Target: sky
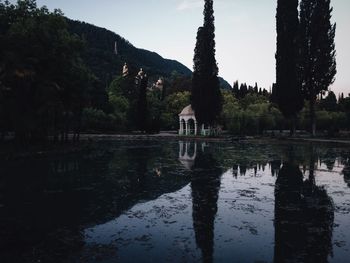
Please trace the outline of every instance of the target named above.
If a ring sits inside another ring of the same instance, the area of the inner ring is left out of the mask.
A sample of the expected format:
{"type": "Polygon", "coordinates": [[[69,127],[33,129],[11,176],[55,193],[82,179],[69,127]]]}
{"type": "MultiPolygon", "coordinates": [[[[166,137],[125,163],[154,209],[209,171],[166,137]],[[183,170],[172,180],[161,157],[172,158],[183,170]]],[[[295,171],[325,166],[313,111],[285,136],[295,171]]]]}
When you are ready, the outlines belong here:
{"type": "MultiPolygon", "coordinates": [[[[72,19],[88,22],[97,26],[106,28],[118,34],[131,42],[134,46],[156,52],[166,58],[177,60],[191,69],[193,68],[193,56],[197,30],[203,23],[203,0],[37,0],[38,6],[46,5],[49,9],[60,8],[66,16],[72,19]]],[[[276,39],[275,20],[277,0],[214,0],[214,9],[216,32],[216,57],[219,68],[219,75],[225,78],[231,85],[236,80],[253,85],[257,82],[259,86],[268,89],[275,80],[275,63],[276,39]]],[[[349,32],[350,22],[350,0],[331,0],[331,4],[334,8],[332,20],[337,23],[336,41],[338,75],[331,89],[337,94],[341,92],[350,93],[350,36],[349,32]]]]}

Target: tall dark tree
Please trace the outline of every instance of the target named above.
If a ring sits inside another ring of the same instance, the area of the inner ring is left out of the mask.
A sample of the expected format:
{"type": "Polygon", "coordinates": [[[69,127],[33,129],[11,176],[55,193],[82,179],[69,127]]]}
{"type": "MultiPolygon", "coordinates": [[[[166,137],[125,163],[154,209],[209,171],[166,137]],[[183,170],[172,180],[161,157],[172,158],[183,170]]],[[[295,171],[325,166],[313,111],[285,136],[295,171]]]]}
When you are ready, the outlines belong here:
{"type": "Polygon", "coordinates": [[[242,84],[241,84],[239,92],[239,96],[240,98],[244,98],[248,93],[248,88],[246,83],[242,84]]]}
{"type": "Polygon", "coordinates": [[[138,89],[139,94],[137,104],[137,124],[139,129],[144,133],[147,129],[148,108],[147,105],[147,93],[148,79],[147,75],[142,72],[142,69],[138,75],[137,75],[135,79],[135,83],[138,89]]]}
{"type": "Polygon", "coordinates": [[[254,91],[255,94],[257,94],[259,89],[257,83],[258,82],[255,82],[254,91]]]}
{"type": "Polygon", "coordinates": [[[315,136],[316,131],[315,108],[315,102],[319,93],[328,90],[328,87],[334,82],[336,73],[336,54],[334,41],[336,25],[331,23],[332,9],[330,6],[330,0],[302,0],[300,4],[300,74],[303,92],[305,97],[309,102],[310,106],[310,118],[312,135],[315,136]]]}
{"type": "Polygon", "coordinates": [[[291,133],[292,135],[294,133],[296,126],[296,119],[298,112],[303,108],[303,101],[301,89],[297,75],[297,60],[298,48],[297,43],[298,23],[298,0],[291,0],[287,1],[283,0],[278,0],[276,20],[277,20],[277,41],[276,64],[276,95],[279,108],[285,117],[292,120],[291,133]]]}
{"type": "Polygon", "coordinates": [[[239,85],[238,80],[234,82],[232,91],[234,96],[237,98],[239,97],[239,85]]]}
{"type": "Polygon", "coordinates": [[[192,81],[192,89],[191,104],[195,112],[198,123],[211,125],[215,124],[222,110],[222,99],[218,76],[218,69],[215,57],[215,30],[214,21],[213,0],[205,0],[204,15],[204,25],[198,29],[194,58],[194,69],[192,81]]]}

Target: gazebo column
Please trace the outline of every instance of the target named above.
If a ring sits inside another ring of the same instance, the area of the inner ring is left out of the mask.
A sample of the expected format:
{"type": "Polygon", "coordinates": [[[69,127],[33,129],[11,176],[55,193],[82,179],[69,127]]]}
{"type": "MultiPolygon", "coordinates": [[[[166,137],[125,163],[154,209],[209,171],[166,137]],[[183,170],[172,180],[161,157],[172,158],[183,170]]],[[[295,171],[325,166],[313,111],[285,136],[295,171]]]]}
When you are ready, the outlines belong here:
{"type": "Polygon", "coordinates": [[[186,131],[186,135],[189,135],[189,125],[188,120],[185,121],[186,131]]]}
{"type": "Polygon", "coordinates": [[[194,122],[195,126],[194,129],[195,127],[194,135],[197,135],[197,131],[198,129],[197,128],[198,124],[196,120],[194,122]]]}

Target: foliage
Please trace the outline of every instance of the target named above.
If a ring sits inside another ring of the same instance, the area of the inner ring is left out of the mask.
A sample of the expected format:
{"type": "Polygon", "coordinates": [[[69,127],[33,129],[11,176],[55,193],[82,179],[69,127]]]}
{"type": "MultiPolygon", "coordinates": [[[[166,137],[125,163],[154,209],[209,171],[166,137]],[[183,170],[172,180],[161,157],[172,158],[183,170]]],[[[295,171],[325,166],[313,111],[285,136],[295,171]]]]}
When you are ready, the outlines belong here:
{"type": "Polygon", "coordinates": [[[183,108],[190,104],[190,92],[187,91],[181,92],[174,93],[165,98],[164,104],[165,108],[164,111],[161,116],[163,127],[165,129],[177,130],[179,126],[179,115],[183,108]]]}
{"type": "Polygon", "coordinates": [[[296,118],[297,113],[303,108],[303,100],[297,74],[297,60],[298,48],[297,44],[298,22],[298,0],[293,0],[287,1],[279,0],[278,2],[276,20],[277,18],[277,41],[276,64],[276,84],[275,89],[278,107],[286,118],[296,118]]]}
{"type": "Polygon", "coordinates": [[[214,124],[217,120],[222,109],[222,100],[218,75],[218,69],[215,57],[215,30],[214,21],[213,0],[205,0],[204,15],[204,25],[198,29],[194,58],[194,70],[192,80],[192,88],[191,105],[195,112],[197,120],[199,124],[214,124]]]}
{"type": "Polygon", "coordinates": [[[117,123],[116,122],[114,115],[110,114],[109,115],[107,114],[103,111],[99,109],[91,108],[86,108],[83,110],[82,117],[82,128],[84,131],[95,132],[102,131],[100,130],[107,131],[113,131],[115,128],[113,124],[117,123]]]}
{"type": "Polygon", "coordinates": [[[277,128],[277,124],[281,124],[281,115],[279,111],[275,108],[270,105],[265,96],[261,95],[251,94],[248,95],[243,99],[239,101],[230,93],[225,92],[223,95],[224,100],[222,118],[228,131],[233,134],[241,135],[250,134],[250,135],[257,134],[262,134],[266,130],[273,129],[277,128]]]}
{"type": "Polygon", "coordinates": [[[310,119],[312,130],[312,134],[315,135],[316,130],[315,109],[316,97],[320,92],[328,90],[328,88],[334,81],[336,73],[336,54],[334,41],[336,26],[331,24],[331,17],[332,9],[330,6],[330,0],[302,0],[300,4],[300,31],[299,35],[300,41],[300,57],[299,61],[300,71],[300,78],[305,98],[310,102],[310,119]]]}
{"type": "Polygon", "coordinates": [[[139,91],[137,102],[137,124],[140,131],[145,132],[147,129],[147,121],[149,116],[148,114],[147,97],[147,93],[148,77],[146,76],[138,76],[136,79],[136,85],[139,91]]]}
{"type": "Polygon", "coordinates": [[[162,92],[158,90],[153,90],[147,93],[147,109],[148,107],[147,123],[146,128],[147,126],[147,132],[152,133],[158,133],[163,125],[162,126],[161,120],[161,116],[163,111],[162,92]]]}
{"type": "Polygon", "coordinates": [[[66,21],[59,10],[50,13],[45,7],[37,8],[35,0],[26,0],[18,1],[16,5],[12,5],[8,2],[0,3],[1,30],[0,35],[1,44],[0,55],[0,68],[1,96],[4,101],[4,110],[8,113],[7,128],[13,130],[18,141],[23,142],[30,140],[42,140],[47,138],[49,134],[53,134],[56,140],[61,132],[62,141],[68,139],[68,130],[72,129],[79,135],[83,107],[91,102],[90,92],[94,91],[95,78],[82,61],[80,55],[84,47],[84,43],[80,38],[69,33],[66,21]]]}
{"type": "Polygon", "coordinates": [[[114,77],[119,74],[118,70],[122,68],[125,62],[127,62],[128,66],[132,66],[137,69],[142,68],[148,72],[150,76],[157,75],[159,76],[170,77],[173,71],[177,71],[181,75],[191,76],[191,72],[187,67],[176,61],[162,58],[161,56],[156,53],[134,47],[130,42],[118,35],[108,30],[83,22],[75,21],[67,19],[70,32],[83,38],[88,44],[83,56],[84,60],[98,78],[105,83],[111,82],[114,77]],[[114,47],[116,41],[118,54],[114,54],[114,47]]]}
{"type": "Polygon", "coordinates": [[[338,107],[337,103],[337,99],[334,93],[335,92],[330,91],[325,99],[321,99],[320,104],[320,108],[325,110],[328,111],[337,111],[338,107]]]}

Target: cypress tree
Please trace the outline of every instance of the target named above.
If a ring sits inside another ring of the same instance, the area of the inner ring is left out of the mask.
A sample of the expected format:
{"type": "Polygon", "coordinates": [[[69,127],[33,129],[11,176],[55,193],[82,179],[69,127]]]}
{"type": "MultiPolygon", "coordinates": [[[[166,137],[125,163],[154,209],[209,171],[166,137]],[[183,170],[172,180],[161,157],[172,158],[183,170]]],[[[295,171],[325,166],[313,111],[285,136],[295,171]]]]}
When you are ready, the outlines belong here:
{"type": "Polygon", "coordinates": [[[195,112],[197,120],[199,124],[213,125],[217,121],[222,109],[222,99],[218,76],[218,69],[215,57],[215,30],[214,21],[213,0],[205,0],[204,15],[204,23],[202,27],[199,27],[197,34],[197,39],[194,57],[194,70],[192,80],[192,86],[191,105],[195,112]]]}
{"type": "Polygon", "coordinates": [[[146,74],[140,73],[136,76],[135,81],[135,83],[138,89],[139,95],[138,94],[137,109],[137,124],[140,131],[145,132],[147,129],[148,110],[147,103],[147,94],[148,78],[146,74]]]}
{"type": "Polygon", "coordinates": [[[246,83],[242,84],[241,84],[239,92],[239,97],[242,98],[243,98],[248,94],[248,90],[247,85],[246,83]]]}
{"type": "Polygon", "coordinates": [[[233,91],[232,89],[233,95],[237,98],[239,98],[239,85],[238,80],[234,82],[233,87],[233,91]]]}
{"type": "Polygon", "coordinates": [[[257,94],[258,94],[258,89],[259,89],[256,81],[254,88],[254,93],[257,94]]]}
{"type": "Polygon", "coordinates": [[[297,44],[298,22],[298,0],[278,0],[277,5],[277,13],[276,17],[277,27],[277,41],[276,64],[276,83],[275,87],[277,102],[280,110],[285,117],[292,120],[291,135],[294,134],[296,126],[296,119],[298,112],[303,108],[303,100],[301,90],[301,86],[299,83],[297,75],[297,60],[298,48],[297,44]]]}
{"type": "Polygon", "coordinates": [[[316,133],[315,107],[317,95],[322,92],[328,90],[328,88],[334,81],[336,73],[336,54],[334,41],[336,26],[330,22],[332,10],[330,6],[330,0],[302,0],[300,6],[300,75],[304,97],[309,101],[310,107],[310,124],[313,137],[316,133]]]}

